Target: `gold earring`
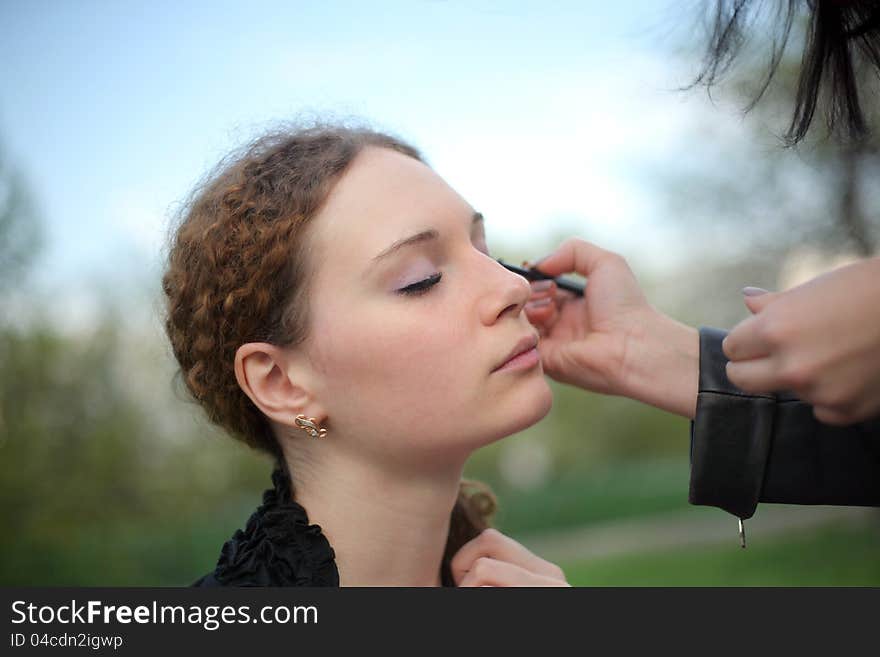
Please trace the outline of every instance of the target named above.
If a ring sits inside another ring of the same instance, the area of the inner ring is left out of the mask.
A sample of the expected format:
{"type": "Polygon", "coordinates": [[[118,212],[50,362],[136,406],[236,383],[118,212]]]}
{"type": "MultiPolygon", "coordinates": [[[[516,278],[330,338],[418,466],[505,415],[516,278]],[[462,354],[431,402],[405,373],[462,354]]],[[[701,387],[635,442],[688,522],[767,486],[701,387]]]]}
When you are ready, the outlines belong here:
{"type": "Polygon", "coordinates": [[[305,431],[311,436],[315,438],[322,438],[326,436],[327,432],[326,428],[320,428],[317,426],[317,422],[315,418],[307,418],[304,414],[300,414],[295,417],[295,423],[297,427],[305,431]]]}

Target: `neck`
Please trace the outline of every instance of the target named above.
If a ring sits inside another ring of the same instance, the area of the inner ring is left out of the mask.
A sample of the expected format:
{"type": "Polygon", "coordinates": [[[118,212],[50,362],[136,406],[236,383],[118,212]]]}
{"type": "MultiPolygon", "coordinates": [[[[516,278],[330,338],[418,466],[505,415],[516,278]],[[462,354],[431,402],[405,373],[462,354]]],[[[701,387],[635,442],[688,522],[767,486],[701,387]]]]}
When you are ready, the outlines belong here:
{"type": "Polygon", "coordinates": [[[464,460],[432,468],[411,466],[400,468],[365,460],[362,454],[355,458],[339,449],[328,459],[321,458],[323,452],[287,456],[294,486],[294,497],[306,510],[310,523],[318,524],[334,549],[341,586],[439,586],[441,582],[441,563],[448,536],[451,512],[457,497],[464,460]]]}

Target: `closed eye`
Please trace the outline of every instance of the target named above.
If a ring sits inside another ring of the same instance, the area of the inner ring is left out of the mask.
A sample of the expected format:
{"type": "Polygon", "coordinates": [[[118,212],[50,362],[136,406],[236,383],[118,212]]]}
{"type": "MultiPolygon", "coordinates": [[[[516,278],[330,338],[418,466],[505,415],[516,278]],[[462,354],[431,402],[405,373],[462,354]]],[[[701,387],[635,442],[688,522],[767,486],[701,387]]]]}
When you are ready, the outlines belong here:
{"type": "Polygon", "coordinates": [[[442,273],[437,273],[426,279],[408,286],[398,291],[400,293],[409,296],[419,296],[425,294],[432,287],[439,282],[442,277],[442,273]]]}
{"type": "MultiPolygon", "coordinates": [[[[408,296],[420,296],[425,294],[441,280],[443,272],[439,272],[423,280],[398,290],[398,293],[408,296]]],[[[479,248],[481,252],[488,256],[490,255],[487,246],[485,249],[479,248]]],[[[485,238],[483,238],[483,246],[485,246],[485,238]]]]}

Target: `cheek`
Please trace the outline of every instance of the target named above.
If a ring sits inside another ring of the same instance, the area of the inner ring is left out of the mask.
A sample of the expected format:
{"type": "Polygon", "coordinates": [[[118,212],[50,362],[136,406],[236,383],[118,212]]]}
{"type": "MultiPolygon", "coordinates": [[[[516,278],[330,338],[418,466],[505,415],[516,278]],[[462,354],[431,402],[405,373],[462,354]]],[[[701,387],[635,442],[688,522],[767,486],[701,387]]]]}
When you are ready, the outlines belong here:
{"type": "Polygon", "coordinates": [[[455,314],[454,309],[414,309],[352,310],[339,307],[335,314],[328,308],[323,320],[316,321],[315,365],[322,371],[321,398],[337,429],[378,453],[423,463],[425,459],[471,450],[530,426],[546,415],[552,402],[550,389],[542,375],[492,378],[487,355],[476,347],[479,327],[469,322],[465,313],[455,314]]]}
{"type": "Polygon", "coordinates": [[[437,322],[434,316],[428,317],[405,309],[398,313],[349,313],[349,321],[324,323],[325,328],[320,334],[320,358],[330,398],[351,407],[380,409],[383,416],[393,415],[402,423],[411,418],[425,425],[426,415],[447,414],[449,408],[460,405],[462,399],[474,394],[474,378],[469,375],[476,370],[467,351],[468,342],[458,323],[453,321],[437,322]]]}

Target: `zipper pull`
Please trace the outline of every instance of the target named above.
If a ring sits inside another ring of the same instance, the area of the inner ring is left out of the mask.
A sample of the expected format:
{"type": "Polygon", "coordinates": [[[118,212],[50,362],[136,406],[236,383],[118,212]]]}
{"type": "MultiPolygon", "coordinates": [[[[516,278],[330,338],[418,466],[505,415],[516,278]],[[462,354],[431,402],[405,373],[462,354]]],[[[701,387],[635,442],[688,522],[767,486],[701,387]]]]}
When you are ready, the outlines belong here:
{"type": "Polygon", "coordinates": [[[738,526],[741,548],[746,548],[746,541],[744,523],[740,517],[738,520],[738,526]]]}

